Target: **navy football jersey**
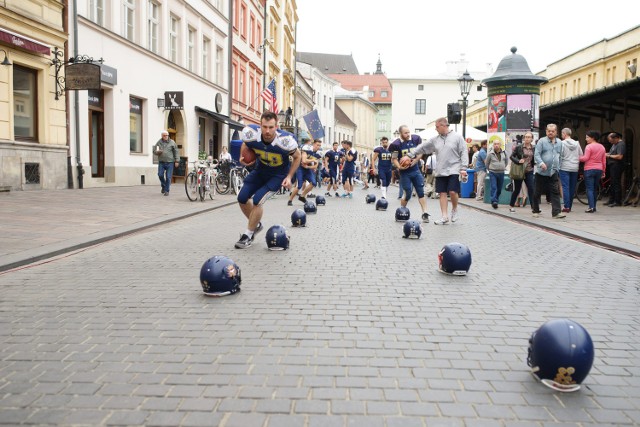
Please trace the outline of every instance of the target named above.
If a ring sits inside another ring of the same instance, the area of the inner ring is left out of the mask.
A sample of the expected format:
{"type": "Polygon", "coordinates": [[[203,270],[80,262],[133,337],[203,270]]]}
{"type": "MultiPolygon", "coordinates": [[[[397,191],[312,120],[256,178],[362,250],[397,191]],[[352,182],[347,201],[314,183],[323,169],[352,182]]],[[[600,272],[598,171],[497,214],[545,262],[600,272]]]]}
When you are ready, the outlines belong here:
{"type": "Polygon", "coordinates": [[[258,161],[256,162],[258,171],[276,174],[284,174],[288,173],[290,165],[290,155],[297,149],[298,145],[293,134],[282,130],[277,130],[275,139],[269,144],[262,141],[260,125],[250,124],[245,127],[242,131],[242,141],[256,153],[258,161]]]}
{"type": "MultiPolygon", "coordinates": [[[[404,141],[398,138],[394,142],[389,145],[389,150],[392,155],[396,151],[398,161],[404,156],[409,154],[413,152],[416,147],[421,144],[422,141],[420,135],[411,134],[410,140],[404,141]]],[[[407,169],[400,171],[402,172],[419,171],[419,164],[417,163],[407,169]]]]}
{"type": "Polygon", "coordinates": [[[331,171],[331,169],[335,170],[339,164],[341,159],[341,155],[340,151],[335,151],[332,149],[326,152],[325,154],[325,158],[327,158],[328,162],[328,167],[331,171]]]}
{"type": "Polygon", "coordinates": [[[358,154],[356,150],[352,148],[348,151],[348,153],[352,156],[353,156],[351,161],[350,162],[347,156],[347,152],[347,151],[343,149],[344,155],[344,163],[343,170],[350,171],[355,171],[355,165],[356,161],[358,158],[358,154]]]}
{"type": "Polygon", "coordinates": [[[392,168],[391,153],[388,149],[383,148],[382,146],[379,146],[374,149],[374,153],[378,153],[378,163],[377,168],[380,170],[389,170],[392,168]]]}
{"type": "MultiPolygon", "coordinates": [[[[313,149],[313,145],[311,144],[307,144],[302,147],[301,151],[305,153],[307,157],[307,160],[314,160],[317,162],[315,163],[320,163],[321,155],[318,151],[314,152],[313,149]]],[[[312,167],[315,165],[311,165],[308,167],[312,167]]]]}

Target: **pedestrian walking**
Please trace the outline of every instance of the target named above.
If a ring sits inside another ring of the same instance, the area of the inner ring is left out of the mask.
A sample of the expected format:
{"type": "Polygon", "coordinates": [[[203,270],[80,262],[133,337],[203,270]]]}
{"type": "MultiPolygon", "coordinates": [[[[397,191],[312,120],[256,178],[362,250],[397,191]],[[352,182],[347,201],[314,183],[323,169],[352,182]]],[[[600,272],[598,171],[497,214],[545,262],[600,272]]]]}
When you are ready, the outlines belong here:
{"type": "MultiPolygon", "coordinates": [[[[523,138],[523,142],[515,147],[510,158],[512,162],[524,164],[524,175],[523,179],[515,179],[511,177],[513,184],[513,191],[510,200],[510,212],[514,213],[516,212],[515,207],[522,190],[523,181],[526,187],[527,195],[530,205],[534,195],[534,148],[532,144],[533,140],[533,132],[526,132],[523,138]]],[[[518,204],[518,206],[525,206],[526,201],[523,197],[522,205],[518,204]]]]}
{"type": "Polygon", "coordinates": [[[503,151],[499,141],[495,140],[493,143],[493,149],[488,151],[486,165],[489,172],[489,181],[491,185],[491,207],[494,209],[498,209],[498,204],[500,201],[500,194],[502,194],[502,188],[504,185],[504,172],[507,167],[507,154],[503,151]]]}
{"type": "Polygon", "coordinates": [[[485,179],[487,171],[485,163],[487,154],[487,141],[483,140],[481,143],[481,147],[478,153],[474,167],[477,184],[476,193],[476,200],[483,200],[484,194],[484,189],[485,179]]]}
{"type": "Polygon", "coordinates": [[[535,147],[534,156],[534,160],[538,170],[535,174],[535,193],[532,201],[533,217],[538,217],[541,212],[539,206],[539,201],[543,193],[549,194],[552,207],[552,217],[557,219],[566,217],[566,214],[561,211],[561,206],[559,186],[559,172],[560,154],[562,150],[562,142],[557,136],[557,124],[549,124],[546,128],[546,137],[540,138],[535,147]]]}
{"type": "Polygon", "coordinates": [[[568,213],[571,212],[573,199],[575,194],[579,168],[580,163],[579,158],[584,154],[579,143],[571,138],[572,132],[570,128],[564,128],[561,130],[562,144],[562,149],[560,157],[559,176],[561,184],[563,200],[563,207],[562,212],[568,213]]]}
{"type": "Polygon", "coordinates": [[[161,138],[156,143],[153,150],[158,157],[158,174],[161,185],[161,193],[165,196],[169,196],[170,189],[174,167],[178,167],[180,158],[176,142],[169,138],[169,133],[165,129],[161,133],[161,138]]]}

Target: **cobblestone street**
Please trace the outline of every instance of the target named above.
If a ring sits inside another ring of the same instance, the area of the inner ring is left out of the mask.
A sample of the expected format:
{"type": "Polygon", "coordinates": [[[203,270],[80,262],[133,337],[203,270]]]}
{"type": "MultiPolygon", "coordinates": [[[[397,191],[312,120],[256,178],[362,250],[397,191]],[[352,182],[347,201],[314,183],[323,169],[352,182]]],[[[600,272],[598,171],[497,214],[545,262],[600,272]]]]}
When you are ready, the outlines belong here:
{"type": "MultiPolygon", "coordinates": [[[[247,251],[232,248],[246,224],[236,204],[171,222],[49,260],[0,274],[0,424],[268,427],[371,426],[603,426],[640,425],[640,262],[636,259],[462,206],[460,221],[443,227],[425,223],[422,240],[402,239],[402,224],[394,221],[396,199],[384,213],[365,203],[362,191],[353,200],[329,198],[303,229],[289,228],[291,211],[283,195],[267,203],[263,225],[284,224],[292,238],[290,251],[268,252],[262,232],[247,251]],[[596,349],[595,363],[580,392],[561,394],[535,382],[526,363],[528,338],[545,320],[561,317],[571,318],[589,330],[596,349]],[[215,255],[229,255],[242,269],[242,292],[223,298],[206,298],[201,292],[198,273],[205,259],[215,255]],[[473,264],[467,277],[446,276],[437,271],[437,254],[444,243],[463,242],[472,250],[473,264]]],[[[409,201],[413,219],[420,217],[416,199],[409,201]]],[[[437,219],[437,202],[429,200],[429,212],[437,219]]]]}

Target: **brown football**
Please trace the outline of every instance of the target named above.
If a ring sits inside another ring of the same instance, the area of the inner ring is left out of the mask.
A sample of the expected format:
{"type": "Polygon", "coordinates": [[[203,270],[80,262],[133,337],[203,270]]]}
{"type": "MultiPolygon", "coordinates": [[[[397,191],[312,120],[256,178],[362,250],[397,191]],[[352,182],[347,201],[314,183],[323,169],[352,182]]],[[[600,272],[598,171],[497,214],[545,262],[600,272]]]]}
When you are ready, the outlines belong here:
{"type": "Polygon", "coordinates": [[[400,163],[401,167],[405,168],[410,166],[412,161],[411,157],[405,156],[400,159],[400,163]]]}
{"type": "Polygon", "coordinates": [[[250,148],[245,145],[243,145],[240,156],[241,156],[242,160],[245,164],[249,164],[253,163],[256,159],[256,155],[254,151],[250,148]]]}

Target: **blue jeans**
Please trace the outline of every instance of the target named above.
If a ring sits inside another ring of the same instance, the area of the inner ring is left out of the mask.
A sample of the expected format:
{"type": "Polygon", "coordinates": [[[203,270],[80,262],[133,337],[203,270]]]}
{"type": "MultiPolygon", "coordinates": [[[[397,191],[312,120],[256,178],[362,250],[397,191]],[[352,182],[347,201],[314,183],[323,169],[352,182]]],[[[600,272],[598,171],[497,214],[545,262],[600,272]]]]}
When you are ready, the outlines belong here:
{"type": "Polygon", "coordinates": [[[588,205],[590,209],[596,209],[597,195],[600,182],[602,174],[602,170],[594,170],[584,170],[584,177],[587,196],[588,201],[588,205]]]}
{"type": "Polygon", "coordinates": [[[162,189],[165,193],[169,193],[173,173],[174,163],[170,162],[158,162],[158,174],[161,184],[162,189]]]}
{"type": "Polygon", "coordinates": [[[499,203],[499,200],[504,182],[504,172],[494,172],[490,171],[489,174],[490,178],[491,192],[491,203],[499,203]]]}
{"type": "Polygon", "coordinates": [[[570,209],[572,208],[572,202],[575,194],[577,181],[578,177],[578,171],[573,172],[560,170],[559,173],[563,194],[563,203],[565,208],[570,209]]]}

